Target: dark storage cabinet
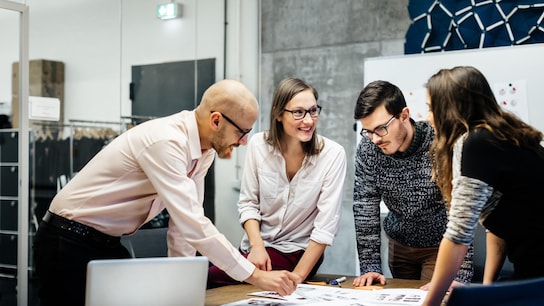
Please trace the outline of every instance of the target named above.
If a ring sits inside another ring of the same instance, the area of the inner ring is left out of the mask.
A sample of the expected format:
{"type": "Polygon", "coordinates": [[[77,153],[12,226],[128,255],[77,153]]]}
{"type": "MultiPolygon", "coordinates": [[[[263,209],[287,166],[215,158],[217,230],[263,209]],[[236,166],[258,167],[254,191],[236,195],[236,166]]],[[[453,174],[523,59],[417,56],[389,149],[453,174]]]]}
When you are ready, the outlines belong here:
{"type": "Polygon", "coordinates": [[[19,180],[18,173],[19,169],[18,160],[18,131],[15,129],[0,129],[0,251],[0,276],[15,277],[17,265],[18,217],[18,208],[19,180]]]}

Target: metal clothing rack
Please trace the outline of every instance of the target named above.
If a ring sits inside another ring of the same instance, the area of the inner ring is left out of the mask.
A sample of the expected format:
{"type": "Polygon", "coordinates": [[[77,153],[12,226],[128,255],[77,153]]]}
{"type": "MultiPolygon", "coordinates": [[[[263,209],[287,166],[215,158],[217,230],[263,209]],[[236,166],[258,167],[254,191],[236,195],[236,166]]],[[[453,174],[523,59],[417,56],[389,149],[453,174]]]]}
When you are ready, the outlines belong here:
{"type": "Polygon", "coordinates": [[[74,166],[74,161],[71,152],[74,152],[74,141],[76,133],[76,130],[80,128],[101,129],[107,130],[108,133],[103,134],[99,133],[96,134],[97,137],[104,137],[104,139],[112,139],[114,138],[126,130],[126,129],[122,122],[89,120],[70,119],[68,124],[64,123],[40,121],[32,123],[30,139],[33,142],[40,140],[59,140],[69,138],[69,156],[70,178],[75,175],[74,166]]]}
{"type": "MultiPolygon", "coordinates": [[[[74,143],[73,145],[75,133],[77,128],[110,128],[115,127],[117,130],[117,136],[126,130],[125,125],[121,122],[109,121],[91,120],[73,119],[69,119],[70,133],[70,152],[73,152],[74,148],[74,143]]],[[[74,163],[73,158],[74,157],[70,156],[70,167],[71,171],[70,175],[73,177],[75,175],[74,168],[74,163]]]]}
{"type": "Polygon", "coordinates": [[[113,125],[118,125],[120,132],[123,128],[123,122],[117,121],[109,121],[89,120],[75,119],[71,119],[67,121],[69,122],[71,126],[82,126],[80,125],[86,126],[99,127],[103,127],[107,125],[109,127],[113,125]]]}
{"type": "MultiPolygon", "coordinates": [[[[133,115],[131,116],[121,116],[121,119],[125,120],[125,125],[131,127],[139,124],[146,121],[157,118],[156,116],[145,116],[133,115]]],[[[128,127],[126,128],[128,129],[130,127],[128,127]]]]}
{"type": "MultiPolygon", "coordinates": [[[[37,158],[36,153],[37,143],[41,141],[61,141],[66,140],[68,144],[60,154],[66,154],[68,159],[68,170],[65,176],[57,177],[57,188],[64,186],[75,174],[75,162],[73,153],[75,148],[74,142],[76,130],[80,128],[85,129],[105,129],[95,134],[99,137],[104,137],[105,140],[114,138],[125,130],[122,122],[88,120],[69,120],[69,123],[65,123],[45,121],[37,121],[31,122],[29,139],[34,149],[29,152],[32,163],[32,169],[30,178],[32,182],[36,182],[36,163],[37,158]],[[106,133],[105,130],[112,129],[106,133]]],[[[31,223],[37,228],[38,224],[38,220],[33,216],[31,223]]],[[[36,190],[32,188],[30,198],[35,199],[36,190]]],[[[92,137],[93,134],[89,134],[85,136],[92,137]]]]}

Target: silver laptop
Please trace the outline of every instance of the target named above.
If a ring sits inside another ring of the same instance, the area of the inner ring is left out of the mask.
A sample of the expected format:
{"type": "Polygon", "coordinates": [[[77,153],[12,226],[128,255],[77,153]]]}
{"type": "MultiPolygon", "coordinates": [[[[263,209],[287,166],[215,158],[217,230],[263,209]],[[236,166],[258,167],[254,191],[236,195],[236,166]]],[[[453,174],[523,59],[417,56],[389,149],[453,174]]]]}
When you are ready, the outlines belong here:
{"type": "Polygon", "coordinates": [[[194,257],[165,257],[99,260],[90,261],[87,267],[86,294],[86,306],[122,306],[127,305],[131,306],[142,305],[164,306],[168,305],[183,306],[205,305],[205,297],[208,267],[208,258],[201,256],[194,257]]]}

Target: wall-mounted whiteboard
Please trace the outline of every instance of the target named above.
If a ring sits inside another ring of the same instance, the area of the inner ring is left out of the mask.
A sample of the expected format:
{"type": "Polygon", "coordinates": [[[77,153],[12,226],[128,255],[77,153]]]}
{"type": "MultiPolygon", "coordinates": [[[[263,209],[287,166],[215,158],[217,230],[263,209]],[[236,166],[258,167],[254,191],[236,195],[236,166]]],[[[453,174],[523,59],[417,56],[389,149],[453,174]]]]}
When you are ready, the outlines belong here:
{"type": "Polygon", "coordinates": [[[424,86],[428,79],[440,69],[463,65],[476,67],[485,75],[493,90],[499,104],[536,128],[544,132],[544,44],[535,44],[531,45],[501,47],[456,51],[388,57],[371,58],[365,59],[364,70],[365,85],[375,80],[386,80],[396,85],[403,91],[412,116],[416,120],[424,120],[427,112],[425,104],[426,91],[424,86]]]}

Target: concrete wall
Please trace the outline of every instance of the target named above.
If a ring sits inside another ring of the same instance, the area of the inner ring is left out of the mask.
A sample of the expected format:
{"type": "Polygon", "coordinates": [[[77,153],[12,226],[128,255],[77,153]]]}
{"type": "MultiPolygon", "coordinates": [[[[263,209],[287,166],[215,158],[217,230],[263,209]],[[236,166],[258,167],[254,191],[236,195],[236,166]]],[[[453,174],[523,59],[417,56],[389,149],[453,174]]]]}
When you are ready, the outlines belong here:
{"type": "Polygon", "coordinates": [[[404,37],[410,23],[407,10],[408,0],[279,0],[269,1],[263,0],[261,4],[261,61],[260,78],[261,126],[263,130],[268,128],[268,116],[272,95],[276,84],[285,77],[290,76],[298,77],[307,81],[317,88],[320,98],[318,102],[323,108],[318,127],[319,133],[336,141],[345,147],[348,160],[348,169],[345,186],[343,209],[340,229],[333,246],[326,249],[325,261],[319,272],[351,275],[358,274],[352,207],[354,164],[356,137],[353,127],[353,111],[356,99],[364,84],[363,66],[365,58],[390,55],[401,55],[404,51],[404,37]]]}

